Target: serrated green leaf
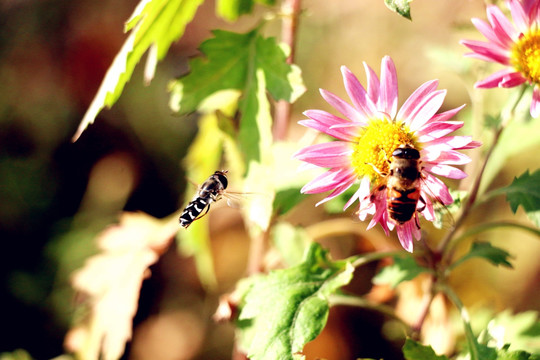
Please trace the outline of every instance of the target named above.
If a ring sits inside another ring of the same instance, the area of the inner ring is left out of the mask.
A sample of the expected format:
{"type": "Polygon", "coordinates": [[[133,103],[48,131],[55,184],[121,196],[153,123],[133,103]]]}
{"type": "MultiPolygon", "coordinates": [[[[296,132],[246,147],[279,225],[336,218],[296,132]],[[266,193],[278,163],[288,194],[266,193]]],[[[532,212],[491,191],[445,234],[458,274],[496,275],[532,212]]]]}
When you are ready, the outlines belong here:
{"type": "Polygon", "coordinates": [[[295,354],[301,351],[304,345],[315,338],[323,328],[326,322],[329,309],[328,296],[351,280],[354,269],[350,263],[343,261],[331,261],[327,252],[318,243],[312,243],[306,254],[304,262],[297,266],[287,269],[274,271],[255,282],[246,297],[239,319],[244,327],[239,329],[243,333],[242,337],[247,343],[241,344],[246,350],[250,359],[257,360],[266,359],[273,360],[277,359],[284,360],[293,359],[295,354]]]}
{"type": "Polygon", "coordinates": [[[100,111],[105,107],[111,107],[117,100],[121,94],[125,85],[129,81],[136,65],[145,53],[150,49],[148,57],[145,77],[147,82],[152,79],[157,62],[165,56],[172,42],[178,40],[183,34],[186,26],[192,19],[203,0],[141,0],[134,12],[126,24],[125,31],[131,31],[124,44],[110,66],[93,100],[83,118],[72,140],[77,140],[85,129],[93,122],[100,111]]]}
{"type": "Polygon", "coordinates": [[[528,170],[519,177],[514,178],[512,184],[500,190],[506,193],[507,199],[513,212],[516,213],[517,209],[521,205],[529,218],[535,225],[540,227],[540,170],[537,170],[531,175],[528,170]]]}
{"type": "Polygon", "coordinates": [[[242,91],[245,97],[257,88],[255,81],[257,69],[263,70],[267,89],[275,99],[283,99],[293,103],[305,90],[301,78],[299,68],[286,63],[287,54],[274,38],[264,38],[259,34],[258,29],[242,34],[219,30],[213,31],[214,37],[202,43],[200,49],[205,58],[196,58],[190,61],[190,73],[174,82],[171,87],[175,103],[171,102],[171,107],[182,113],[189,113],[197,110],[199,105],[205,98],[218,91],[228,89],[234,89],[242,91]]]}
{"type": "Polygon", "coordinates": [[[488,242],[474,242],[471,247],[470,251],[465,255],[456,261],[452,264],[452,268],[454,268],[458,265],[469,259],[477,257],[483,258],[487,260],[491,263],[497,266],[500,265],[510,268],[512,268],[512,264],[508,260],[511,256],[507,251],[492,245],[488,242]]]}
{"type": "Polygon", "coordinates": [[[496,359],[499,360],[535,360],[540,359],[538,355],[531,354],[527,352],[522,350],[512,351],[509,350],[509,346],[505,346],[502,348],[497,350],[497,355],[496,359]]]}
{"type": "Polygon", "coordinates": [[[434,351],[431,346],[426,346],[419,343],[410,339],[406,339],[405,343],[402,349],[404,355],[406,360],[449,360],[445,355],[437,355],[434,351]]]}
{"type": "Polygon", "coordinates": [[[272,0],[218,0],[216,4],[216,11],[217,15],[229,21],[235,21],[238,17],[242,15],[251,13],[256,2],[266,5],[273,5],[276,1],[272,0]]]}
{"type": "Polygon", "coordinates": [[[411,20],[410,7],[409,3],[413,0],[384,0],[385,4],[389,9],[410,20],[411,20]]]}
{"type": "Polygon", "coordinates": [[[399,284],[404,281],[412,280],[421,273],[429,271],[429,269],[422,267],[410,256],[406,256],[404,257],[395,257],[393,264],[383,268],[372,280],[374,284],[387,284],[393,288],[394,288],[399,284]]]}

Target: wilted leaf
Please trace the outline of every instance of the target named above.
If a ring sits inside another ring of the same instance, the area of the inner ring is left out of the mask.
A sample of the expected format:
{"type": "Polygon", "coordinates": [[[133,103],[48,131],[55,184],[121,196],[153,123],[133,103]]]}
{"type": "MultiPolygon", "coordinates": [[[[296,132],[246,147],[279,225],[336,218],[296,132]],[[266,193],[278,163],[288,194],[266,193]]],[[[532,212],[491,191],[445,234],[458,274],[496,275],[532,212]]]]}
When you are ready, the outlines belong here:
{"type": "Polygon", "coordinates": [[[98,239],[98,245],[102,252],[87,260],[83,268],[73,274],[72,283],[75,290],[87,296],[90,309],[90,317],[87,323],[87,335],[83,344],[77,352],[82,359],[99,359],[101,354],[105,360],[119,359],[124,351],[125,343],[132,337],[132,319],[137,310],[139,293],[143,279],[149,276],[149,266],[155,263],[173,240],[178,227],[175,217],[162,222],[143,213],[125,213],[121,216],[119,224],[110,227],[102,232],[98,239]]]}
{"type": "Polygon", "coordinates": [[[72,140],[77,140],[85,129],[94,121],[98,113],[105,107],[111,107],[117,100],[121,94],[125,85],[129,81],[135,67],[146,51],[150,48],[145,74],[146,82],[150,81],[153,77],[155,66],[159,60],[163,59],[173,41],[178,40],[183,34],[186,26],[193,18],[197,9],[204,0],[141,0],[125,26],[125,32],[132,30],[130,34],[109,68],[93,100],[83,118],[72,140]]]}
{"type": "Polygon", "coordinates": [[[273,360],[278,359],[282,360],[293,359],[295,354],[301,351],[304,345],[315,338],[323,328],[326,322],[329,310],[328,296],[351,280],[354,269],[350,263],[343,261],[334,262],[329,259],[328,252],[324,250],[317,243],[312,243],[306,255],[304,262],[297,266],[288,269],[272,271],[269,275],[256,279],[245,298],[245,303],[241,311],[238,324],[242,345],[246,350],[250,359],[257,360],[264,359],[273,360]]]}

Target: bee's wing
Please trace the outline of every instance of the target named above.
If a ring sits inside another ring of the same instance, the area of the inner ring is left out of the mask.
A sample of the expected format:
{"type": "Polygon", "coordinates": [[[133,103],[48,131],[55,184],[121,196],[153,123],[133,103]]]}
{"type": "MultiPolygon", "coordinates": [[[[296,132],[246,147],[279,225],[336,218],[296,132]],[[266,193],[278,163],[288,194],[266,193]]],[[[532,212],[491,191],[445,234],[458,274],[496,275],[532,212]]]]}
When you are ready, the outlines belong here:
{"type": "Polygon", "coordinates": [[[240,208],[242,204],[243,203],[249,199],[253,199],[253,197],[257,197],[261,196],[266,197],[269,195],[261,193],[244,192],[224,191],[222,195],[223,195],[223,197],[227,199],[227,205],[233,208],[240,208]]]}
{"type": "Polygon", "coordinates": [[[444,227],[452,227],[456,224],[451,210],[443,201],[440,197],[436,195],[424,178],[421,178],[422,184],[422,189],[429,197],[428,199],[424,199],[428,212],[433,218],[432,220],[435,227],[440,229],[444,227]]]}

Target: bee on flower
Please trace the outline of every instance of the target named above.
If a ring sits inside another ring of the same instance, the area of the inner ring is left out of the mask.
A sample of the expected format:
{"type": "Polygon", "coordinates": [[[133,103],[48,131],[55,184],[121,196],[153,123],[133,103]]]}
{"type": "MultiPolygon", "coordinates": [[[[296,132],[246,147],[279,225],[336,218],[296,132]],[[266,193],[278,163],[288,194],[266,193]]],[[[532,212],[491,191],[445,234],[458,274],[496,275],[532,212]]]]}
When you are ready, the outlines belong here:
{"type": "Polygon", "coordinates": [[[495,5],[488,5],[487,10],[488,23],[480,19],[473,18],[472,23],[488,41],[463,40],[460,42],[474,52],[466,54],[467,56],[490,62],[498,63],[506,67],[496,72],[475,84],[476,88],[492,88],[496,87],[509,88],[527,83],[533,86],[533,95],[530,110],[531,116],[535,118],[540,114],[540,0],[508,0],[506,3],[510,11],[513,23],[504,15],[500,8],[495,5]]]}
{"type": "Polygon", "coordinates": [[[424,83],[408,98],[398,111],[398,87],[396,69],[390,57],[386,56],[382,61],[380,79],[370,67],[364,63],[367,79],[367,91],[347,67],[341,68],[346,90],[352,105],[326,90],[320,90],[322,97],[343,116],[337,116],[322,110],[308,110],[303,113],[309,119],[300,121],[301,125],[323,132],[337,139],[336,141],[312,145],[300,150],[294,155],[297,159],[316,166],[329,169],[305,185],[301,191],[310,194],[332,191],[318,205],[334,198],[359,182],[358,189],[346,204],[344,210],[358,200],[360,204],[357,214],[364,221],[368,215],[372,215],[368,230],[379,222],[387,235],[395,228],[401,244],[406,251],[413,252],[413,238],[420,239],[419,213],[429,221],[435,221],[434,202],[450,205],[453,201],[446,185],[436,176],[458,179],[464,178],[467,174],[453,166],[467,164],[471,160],[458,150],[475,148],[481,145],[469,136],[446,136],[463,126],[463,122],[451,120],[463,106],[436,115],[446,96],[446,90],[436,90],[439,81],[434,80],[424,83]]]}

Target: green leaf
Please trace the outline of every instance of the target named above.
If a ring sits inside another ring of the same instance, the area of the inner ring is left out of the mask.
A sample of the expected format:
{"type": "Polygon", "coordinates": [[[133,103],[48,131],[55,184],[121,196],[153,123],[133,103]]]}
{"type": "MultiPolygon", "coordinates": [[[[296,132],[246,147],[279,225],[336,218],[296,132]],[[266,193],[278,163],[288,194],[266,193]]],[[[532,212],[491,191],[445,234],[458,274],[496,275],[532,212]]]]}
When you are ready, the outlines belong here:
{"type": "Polygon", "coordinates": [[[289,223],[282,222],[272,226],[272,238],[274,244],[279,251],[286,265],[290,266],[294,266],[300,263],[307,247],[311,243],[311,239],[305,230],[301,227],[295,227],[289,223]]]}
{"type": "Polygon", "coordinates": [[[502,348],[497,350],[497,355],[496,359],[499,360],[536,360],[540,359],[540,355],[534,355],[522,350],[512,351],[509,350],[509,345],[507,345],[502,348]]]}
{"type": "Polygon", "coordinates": [[[540,353],[540,324],[537,311],[530,311],[514,314],[509,310],[505,310],[494,317],[488,324],[485,330],[481,333],[480,337],[485,338],[488,344],[501,347],[502,344],[509,344],[508,349],[513,350],[521,350],[533,353],[540,353]]]}
{"type": "MultiPolygon", "coordinates": [[[[264,38],[259,34],[258,29],[246,33],[242,34],[219,30],[213,32],[214,37],[202,43],[200,49],[205,57],[196,58],[190,61],[191,73],[171,83],[171,108],[182,113],[189,113],[197,110],[201,102],[207,97],[220,90],[233,89],[242,91],[245,98],[257,90],[257,70],[263,70],[267,89],[274,99],[283,99],[293,103],[305,90],[301,79],[300,68],[286,63],[287,52],[278,44],[274,38],[264,38]]],[[[249,109],[249,100],[244,99],[242,109],[249,109]]]]}
{"type": "Polygon", "coordinates": [[[218,0],[216,7],[216,13],[223,18],[229,21],[235,21],[238,17],[242,15],[251,13],[253,9],[254,3],[257,2],[267,5],[273,5],[275,2],[275,0],[260,0],[256,1],[252,0],[218,0]]]}
{"type": "Polygon", "coordinates": [[[411,20],[410,7],[409,3],[413,0],[384,0],[385,4],[389,9],[410,20],[411,20]]]}
{"type": "Polygon", "coordinates": [[[437,355],[434,351],[431,346],[426,346],[419,343],[410,339],[406,339],[405,343],[402,349],[404,355],[406,360],[449,360],[445,355],[437,355]]]}
{"type": "Polygon", "coordinates": [[[93,122],[100,111],[105,107],[111,107],[117,100],[121,94],[125,85],[129,81],[135,67],[146,51],[150,49],[148,56],[145,76],[147,83],[152,79],[157,62],[164,58],[171,44],[182,36],[186,26],[193,18],[197,9],[204,0],[141,0],[134,12],[126,24],[125,31],[131,32],[109,68],[93,100],[83,118],[72,140],[77,140],[85,129],[93,122]]]}
{"type": "Polygon", "coordinates": [[[512,269],[512,264],[507,260],[511,257],[508,252],[500,248],[496,247],[492,245],[488,242],[474,242],[469,252],[465,255],[456,261],[452,264],[451,268],[454,268],[458,265],[469,259],[477,257],[483,258],[487,260],[491,263],[496,266],[501,265],[512,269]]]}
{"type": "Polygon", "coordinates": [[[540,169],[537,170],[531,175],[528,170],[519,177],[514,178],[512,184],[500,190],[506,193],[507,199],[513,212],[516,213],[517,209],[521,205],[529,218],[536,226],[540,227],[540,169]]]}
{"type": "Polygon", "coordinates": [[[410,256],[406,256],[404,257],[395,257],[393,264],[383,268],[372,280],[374,284],[387,284],[393,288],[394,288],[403,281],[408,281],[413,279],[421,273],[430,271],[429,269],[422,267],[410,256]]]}
{"type": "Polygon", "coordinates": [[[239,317],[239,328],[244,347],[250,359],[257,360],[266,359],[273,360],[277,359],[284,360],[293,359],[295,354],[301,351],[304,345],[315,338],[322,330],[327,320],[329,309],[328,296],[341,287],[349,283],[352,277],[354,269],[350,263],[345,261],[331,261],[327,252],[318,243],[312,243],[306,254],[304,262],[297,266],[287,269],[274,271],[256,281],[247,295],[239,317]]]}

